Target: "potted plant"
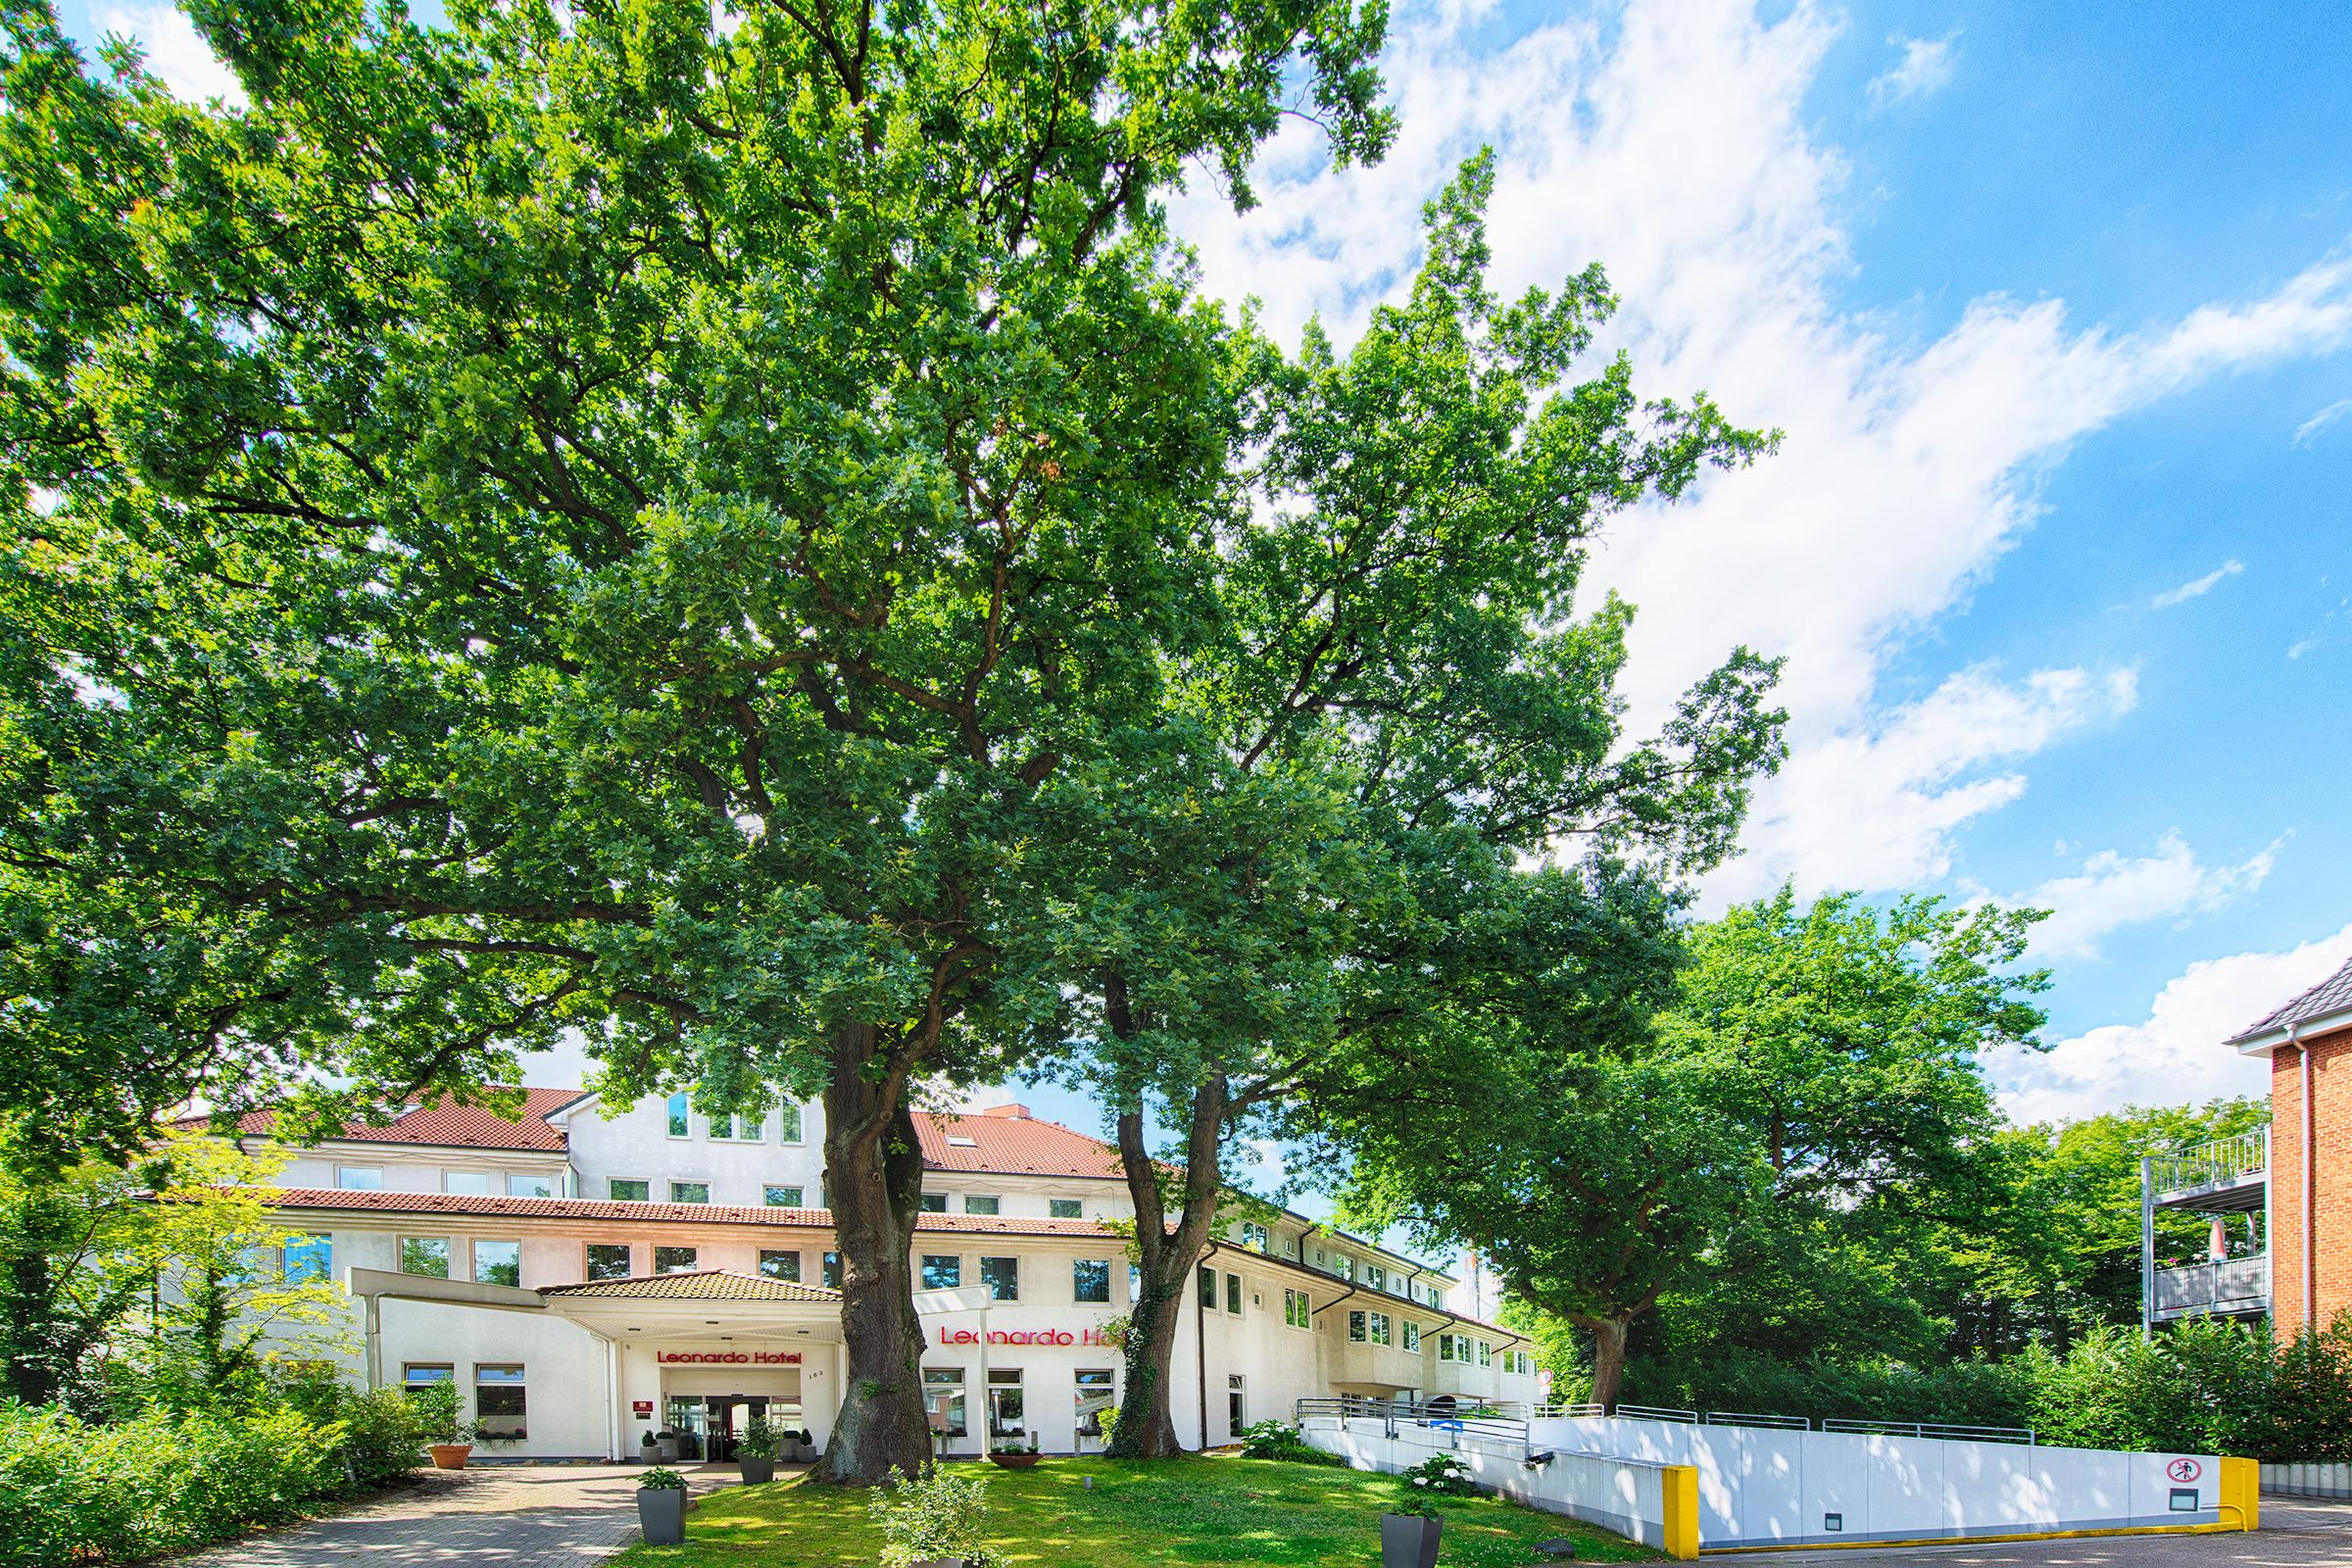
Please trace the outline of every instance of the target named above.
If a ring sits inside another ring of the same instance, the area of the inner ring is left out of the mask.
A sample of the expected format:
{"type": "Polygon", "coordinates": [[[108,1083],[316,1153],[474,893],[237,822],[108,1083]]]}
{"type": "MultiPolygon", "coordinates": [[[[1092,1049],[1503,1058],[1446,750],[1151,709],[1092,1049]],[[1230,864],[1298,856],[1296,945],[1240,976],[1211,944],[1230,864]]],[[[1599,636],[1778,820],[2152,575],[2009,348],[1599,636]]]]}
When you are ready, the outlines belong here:
{"type": "Polygon", "coordinates": [[[657,1459],[663,1463],[673,1462],[680,1457],[680,1435],[672,1429],[662,1428],[655,1434],[657,1459]]]}
{"type": "Polygon", "coordinates": [[[750,1485],[773,1481],[778,1436],[768,1425],[763,1415],[756,1414],[749,1419],[743,1436],[736,1443],[736,1453],[744,1484],[750,1485]]]}
{"type": "Polygon", "coordinates": [[[987,1477],[976,1472],[951,1472],[933,1463],[912,1479],[895,1470],[889,1484],[870,1494],[869,1513],[883,1540],[879,1568],[998,1568],[999,1560],[983,1544],[987,1515],[987,1477]]]}
{"type": "MultiPolygon", "coordinates": [[[[1389,1513],[1382,1516],[1382,1568],[1434,1568],[1438,1553],[1442,1521],[1434,1515],[1416,1512],[1389,1513]]],[[[1404,1504],[1407,1508],[1432,1506],[1425,1500],[1417,1504],[1404,1504]]]]}
{"type": "Polygon", "coordinates": [[[1039,1447],[1034,1441],[1022,1442],[1016,1438],[993,1444],[988,1456],[992,1463],[1008,1470],[1025,1470],[1035,1466],[1041,1457],[1039,1447]]]}
{"type": "Polygon", "coordinates": [[[650,1465],[658,1458],[656,1435],[651,1428],[641,1435],[640,1444],[639,1462],[650,1465]]]}
{"type": "Polygon", "coordinates": [[[795,1446],[793,1457],[796,1462],[810,1462],[814,1456],[814,1440],[811,1431],[804,1428],[787,1434],[795,1446]]]}
{"type": "Polygon", "coordinates": [[[683,1543],[687,1493],[686,1479],[675,1470],[658,1466],[646,1470],[641,1477],[637,1502],[643,1540],[648,1544],[675,1544],[683,1543]]]}
{"type": "Polygon", "coordinates": [[[460,1418],[455,1384],[442,1382],[416,1389],[410,1396],[428,1453],[435,1468],[454,1470],[466,1469],[475,1437],[474,1427],[460,1418]]]}
{"type": "Polygon", "coordinates": [[[1467,1463],[1454,1453],[1439,1453],[1398,1475],[1400,1496],[1399,1511],[1382,1515],[1382,1568],[1435,1568],[1442,1526],[1434,1504],[1441,1495],[1474,1495],[1478,1490],[1467,1463]]]}

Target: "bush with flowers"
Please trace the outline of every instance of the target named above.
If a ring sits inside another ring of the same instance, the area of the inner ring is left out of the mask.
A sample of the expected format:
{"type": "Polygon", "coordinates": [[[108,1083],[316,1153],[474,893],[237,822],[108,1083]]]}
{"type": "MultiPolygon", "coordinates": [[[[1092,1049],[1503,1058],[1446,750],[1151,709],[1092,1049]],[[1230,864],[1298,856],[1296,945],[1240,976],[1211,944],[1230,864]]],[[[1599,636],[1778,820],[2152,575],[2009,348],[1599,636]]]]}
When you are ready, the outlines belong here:
{"type": "Polygon", "coordinates": [[[1441,1452],[1398,1474],[1405,1512],[1431,1514],[1437,1497],[1476,1495],[1480,1492],[1467,1462],[1455,1453],[1441,1452]]]}

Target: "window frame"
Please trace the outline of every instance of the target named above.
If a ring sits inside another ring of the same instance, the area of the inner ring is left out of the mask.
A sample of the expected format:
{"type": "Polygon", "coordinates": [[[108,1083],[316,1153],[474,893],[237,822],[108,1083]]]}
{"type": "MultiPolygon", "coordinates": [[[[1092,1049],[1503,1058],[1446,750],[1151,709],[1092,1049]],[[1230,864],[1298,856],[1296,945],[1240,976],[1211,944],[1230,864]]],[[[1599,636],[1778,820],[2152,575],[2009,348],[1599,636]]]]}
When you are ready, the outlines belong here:
{"type": "Polygon", "coordinates": [[[763,1206],[781,1207],[791,1209],[807,1208],[805,1184],[762,1184],[763,1206]],[[786,1191],[794,1196],[790,1202],[781,1201],[773,1195],[786,1191]]]}
{"type": "Polygon", "coordinates": [[[527,1368],[525,1363],[473,1363],[474,1425],[483,1437],[503,1441],[528,1441],[528,1422],[527,1368]],[[495,1391],[503,1395],[510,1390],[515,1395],[517,1409],[512,1413],[516,1424],[513,1432],[493,1432],[486,1429],[485,1422],[498,1420],[504,1413],[484,1410],[484,1391],[495,1391]],[[515,1374],[511,1381],[502,1378],[484,1382],[484,1372],[503,1372],[509,1370],[515,1374]]]}
{"type": "Polygon", "coordinates": [[[1002,1195],[966,1193],[963,1197],[963,1213],[985,1217],[1002,1217],[1002,1195]],[[989,1205],[984,1207],[974,1207],[975,1203],[989,1205]]]}
{"type": "Polygon", "coordinates": [[[665,1097],[665,1135],[668,1139],[683,1141],[691,1138],[691,1105],[687,1095],[683,1090],[665,1097]]]}
{"type": "Polygon", "coordinates": [[[1238,1273],[1228,1271],[1225,1276],[1225,1310],[1231,1315],[1238,1317],[1244,1315],[1244,1282],[1238,1273]]]}
{"type": "Polygon", "coordinates": [[[447,1236],[438,1237],[399,1235],[396,1241],[397,1271],[409,1277],[449,1279],[454,1250],[451,1238],[447,1236]],[[438,1273],[413,1270],[408,1267],[412,1243],[421,1246],[439,1245],[441,1268],[438,1273]]]}
{"type": "Polygon", "coordinates": [[[346,1165],[339,1162],[335,1167],[336,1191],[383,1191],[383,1167],[379,1165],[346,1165]],[[372,1184],[354,1184],[346,1181],[347,1174],[365,1174],[372,1177],[372,1184]]]}
{"type": "Polygon", "coordinates": [[[962,1254],[918,1254],[918,1276],[924,1290],[946,1290],[960,1289],[962,1284],[962,1254]]]}
{"type": "Polygon", "coordinates": [[[302,1284],[331,1280],[333,1271],[333,1232],[317,1232],[290,1235],[279,1246],[278,1274],[288,1284],[302,1284]],[[296,1263],[296,1257],[316,1249],[323,1249],[323,1261],[317,1266],[296,1263]]]}
{"type": "Polygon", "coordinates": [[[469,1280],[474,1283],[497,1284],[505,1282],[483,1279],[482,1248],[489,1247],[499,1248],[510,1247],[514,1250],[513,1267],[514,1271],[514,1288],[520,1288],[522,1253],[522,1247],[518,1238],[473,1237],[468,1239],[468,1256],[469,1280]]]}
{"type": "Polygon", "coordinates": [[[806,1123],[804,1109],[798,1101],[785,1100],[778,1104],[779,1144],[788,1147],[798,1147],[806,1144],[806,1123]]]}
{"type": "Polygon", "coordinates": [[[583,1243],[583,1282],[635,1278],[634,1251],[633,1243],[583,1243]],[[595,1253],[600,1250],[619,1252],[621,1273],[599,1275],[595,1253]]]}
{"type": "Polygon", "coordinates": [[[1077,1257],[1072,1259],[1072,1299],[1074,1305],[1111,1305],[1112,1278],[1111,1260],[1106,1258],[1077,1257]],[[1091,1268],[1100,1270],[1101,1297],[1090,1296],[1082,1293],[1081,1271],[1091,1268]]]}
{"type": "Polygon", "coordinates": [[[760,1276],[791,1283],[801,1283],[801,1251],[797,1249],[758,1249],[756,1269],[760,1276]],[[771,1259],[791,1259],[790,1272],[771,1272],[768,1265],[771,1259]]]}
{"type": "Polygon", "coordinates": [[[561,1196],[559,1179],[551,1174],[540,1174],[524,1172],[508,1172],[505,1179],[506,1196],[536,1199],[553,1199],[561,1196]],[[546,1187],[546,1192],[519,1192],[515,1190],[517,1183],[526,1183],[546,1187]]]}
{"type": "Polygon", "coordinates": [[[708,1179],[696,1180],[671,1179],[668,1183],[668,1203],[684,1206],[710,1206],[711,1202],[710,1195],[711,1184],[708,1179]],[[699,1200],[680,1196],[682,1189],[699,1188],[703,1195],[699,1200]]]}
{"type": "Polygon", "coordinates": [[[1063,1220],[1081,1220],[1085,1217],[1083,1200],[1073,1198],[1048,1197],[1049,1218],[1063,1220]]]}
{"type": "Polygon", "coordinates": [[[700,1271],[699,1247],[656,1245],[653,1250],[652,1265],[654,1276],[660,1276],[700,1271]],[[684,1253],[686,1262],[681,1266],[673,1263],[664,1265],[663,1253],[684,1253]]]}
{"type": "Polygon", "coordinates": [[[978,1259],[979,1265],[978,1274],[980,1284],[989,1291],[990,1302],[1017,1303],[1020,1299],[1020,1258],[1016,1255],[1001,1255],[981,1254],[978,1259]],[[992,1277],[991,1264],[1009,1265],[1009,1278],[1005,1294],[998,1295],[999,1281],[992,1277]]]}
{"type": "Polygon", "coordinates": [[[1348,1321],[1348,1338],[1349,1343],[1358,1344],[1368,1343],[1368,1313],[1362,1309],[1349,1309],[1348,1321]]]}
{"type": "Polygon", "coordinates": [[[652,1180],[648,1177],[608,1177],[608,1200],[617,1201],[652,1202],[652,1180]],[[624,1183],[633,1183],[644,1188],[644,1197],[621,1199],[612,1190],[624,1183]]]}

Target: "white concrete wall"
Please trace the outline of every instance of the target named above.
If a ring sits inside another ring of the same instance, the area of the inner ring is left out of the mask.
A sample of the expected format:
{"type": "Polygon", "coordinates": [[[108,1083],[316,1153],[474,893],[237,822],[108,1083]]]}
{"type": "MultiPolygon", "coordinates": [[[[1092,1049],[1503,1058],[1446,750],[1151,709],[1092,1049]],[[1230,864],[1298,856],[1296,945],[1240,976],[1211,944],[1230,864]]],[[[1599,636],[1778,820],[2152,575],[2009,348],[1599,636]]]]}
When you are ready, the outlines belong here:
{"type": "Polygon", "coordinates": [[[1648,1459],[1560,1451],[1540,1467],[1528,1468],[1521,1445],[1471,1434],[1437,1433],[1410,1423],[1398,1423],[1390,1438],[1388,1424],[1379,1419],[1353,1418],[1341,1422],[1323,1418],[1307,1423],[1304,1436],[1316,1446],[1346,1457],[1356,1468],[1394,1474],[1412,1468],[1440,1451],[1460,1456],[1479,1485],[1528,1506],[1584,1520],[1652,1547],[1664,1545],[1664,1464],[1648,1459]]]}
{"type": "Polygon", "coordinates": [[[800,1141],[784,1143],[781,1119],[773,1107],[763,1116],[760,1143],[711,1138],[710,1118],[689,1106],[687,1137],[669,1137],[666,1100],[648,1099],[609,1120],[598,1102],[583,1106],[563,1118],[580,1198],[609,1199],[614,1177],[648,1181],[653,1201],[668,1201],[671,1181],[706,1182],[713,1205],[761,1206],[766,1184],[798,1185],[804,1189],[804,1207],[822,1207],[823,1115],[820,1102],[803,1105],[800,1141]]]}
{"type": "Polygon", "coordinates": [[[378,1171],[383,1192],[435,1193],[449,1190],[449,1173],[460,1172],[485,1176],[492,1196],[523,1195],[529,1191],[525,1178],[546,1180],[553,1196],[565,1196],[566,1162],[560,1152],[530,1154],[505,1151],[436,1150],[398,1144],[336,1143],[299,1152],[286,1160],[271,1182],[278,1187],[330,1189],[340,1187],[339,1167],[359,1167],[378,1171]]]}
{"type": "Polygon", "coordinates": [[[452,1303],[387,1299],[381,1302],[378,1381],[384,1386],[400,1386],[405,1363],[444,1364],[453,1367],[461,1411],[469,1420],[474,1414],[474,1368],[482,1363],[524,1366],[526,1441],[480,1445],[476,1452],[485,1459],[605,1457],[610,1453],[616,1395],[610,1380],[605,1346],[594,1336],[564,1320],[532,1312],[504,1311],[452,1303]]]}
{"type": "Polygon", "coordinates": [[[2260,1466],[2260,1487],[2263,1492],[2293,1495],[2337,1498],[2352,1497],[2352,1463],[2265,1463],[2260,1466]]]}
{"type": "Polygon", "coordinates": [[[2215,1456],[2133,1453],[2007,1444],[1601,1418],[1568,1418],[1530,1422],[1529,1441],[1534,1447],[1626,1456],[1697,1468],[1703,1547],[1858,1540],[1891,1540],[2218,1522],[2220,1467],[2215,1456]],[[2197,1494],[2195,1510],[2174,1511],[2171,1493],[2182,1484],[2197,1494]],[[2194,1482],[2175,1483],[2166,1467],[2180,1458],[2196,1466],[2194,1482]],[[1830,1514],[1839,1515],[1840,1529],[1829,1528],[1830,1514]]]}

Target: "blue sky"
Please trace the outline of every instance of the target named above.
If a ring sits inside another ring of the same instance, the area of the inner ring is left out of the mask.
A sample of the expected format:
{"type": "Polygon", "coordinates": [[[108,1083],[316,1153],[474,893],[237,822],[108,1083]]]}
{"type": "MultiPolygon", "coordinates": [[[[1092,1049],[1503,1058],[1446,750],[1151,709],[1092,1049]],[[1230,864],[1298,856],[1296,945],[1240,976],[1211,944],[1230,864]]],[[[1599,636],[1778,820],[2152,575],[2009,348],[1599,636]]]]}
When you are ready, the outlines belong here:
{"type": "MultiPolygon", "coordinates": [[[[1638,603],[1635,720],[1646,723],[1736,638],[1788,657],[1794,758],[1759,802],[1745,856],[1707,886],[1715,906],[1778,884],[2055,904],[2040,955],[2056,971],[2048,1056],[1993,1063],[2020,1115],[2061,1115],[2259,1087],[2220,1038],[2352,956],[2352,815],[2344,809],[2352,726],[2352,36],[2337,6],[1794,4],[1670,0],[1592,5],[1397,4],[1389,68],[1405,131],[1380,169],[1333,173],[1302,127],[1268,157],[1258,212],[1237,220],[1203,187],[1173,206],[1215,294],[1257,294],[1285,331],[1317,312],[1344,338],[1411,273],[1419,204],[1482,142],[1497,148],[1496,270],[1514,288],[1603,261],[1627,301],[1614,335],[1658,393],[1708,388],[1739,417],[1788,431],[1780,457],[1617,530],[1596,573],[1638,603]]],[[[77,30],[98,15],[148,37],[166,76],[201,90],[210,62],[168,10],[69,6],[77,30]]],[[[1045,1090],[1024,1098],[1086,1126],[1092,1114],[1045,1090]]]]}

